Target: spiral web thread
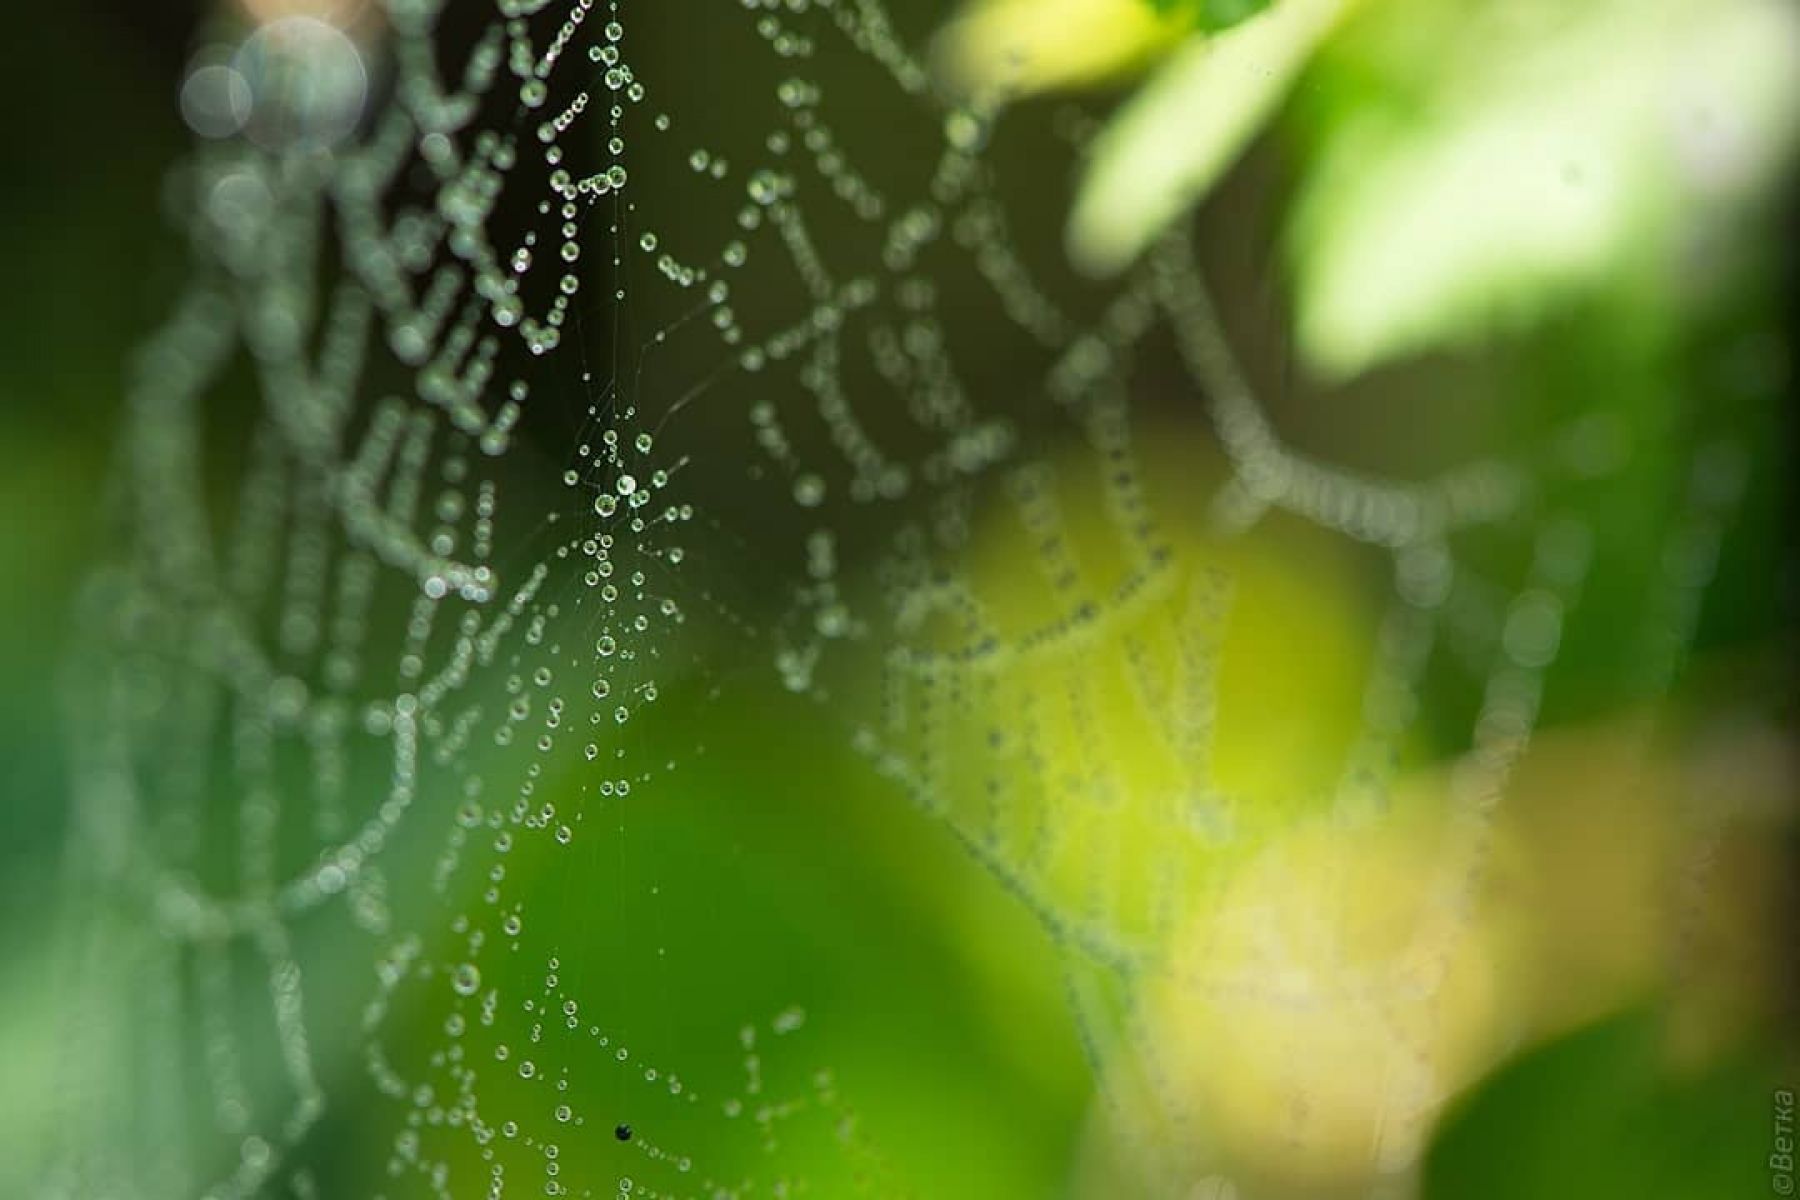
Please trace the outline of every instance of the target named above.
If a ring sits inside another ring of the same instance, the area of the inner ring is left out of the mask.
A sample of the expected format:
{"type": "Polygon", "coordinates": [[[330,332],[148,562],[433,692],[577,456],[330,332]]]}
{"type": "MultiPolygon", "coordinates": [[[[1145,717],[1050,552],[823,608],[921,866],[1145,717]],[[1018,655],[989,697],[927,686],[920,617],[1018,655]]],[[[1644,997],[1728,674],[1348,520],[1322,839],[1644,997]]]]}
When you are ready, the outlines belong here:
{"type": "MultiPolygon", "coordinates": [[[[654,799],[661,775],[630,734],[708,624],[728,631],[705,655],[748,644],[1028,905],[1064,952],[1091,1043],[1138,1036],[1132,995],[1260,819],[1212,778],[1219,644],[1232,622],[1232,575],[1179,549],[1187,524],[1225,541],[1291,519],[1355,546],[1392,578],[1353,748],[1319,808],[1351,823],[1381,812],[1429,664],[1447,658],[1480,688],[1440,884],[1452,920],[1479,871],[1492,814],[1535,724],[1545,672],[1589,570],[1591,535],[1577,508],[1546,504],[1556,457],[1471,463],[1424,483],[1388,480],[1311,459],[1285,446],[1233,358],[1187,239],[1171,235],[1105,297],[1044,281],[1028,264],[1054,257],[1011,230],[996,146],[1005,108],[943,99],[924,55],[875,0],[665,6],[508,0],[464,31],[431,0],[388,0],[368,44],[392,76],[351,137],[232,139],[200,148],[181,171],[193,265],[186,289],[133,367],[119,438],[119,552],[87,589],[92,654],[76,673],[76,791],[69,863],[68,1116],[49,1164],[47,1195],[777,1195],[800,1184],[782,1166],[782,1139],[809,1121],[830,1130],[866,1192],[897,1190],[827,1072],[774,1088],[760,1048],[799,1029],[793,1011],[744,1028],[742,1078],[703,1087],[634,1057],[589,1011],[576,951],[536,939],[518,862],[553,862],[617,805],[654,799]],[[1160,512],[1147,489],[1133,372],[1158,356],[1178,364],[1225,469],[1207,510],[1160,512]],[[613,1071],[679,1130],[738,1122],[750,1156],[708,1163],[644,1120],[616,1159],[583,1152],[610,1124],[563,1101],[571,1074],[613,1071]],[[736,29],[771,85],[755,96],[708,96],[701,66],[633,52],[689,20],[736,29]],[[1048,618],[1018,629],[966,567],[979,528],[997,510],[1042,569],[1025,588],[1048,618]],[[354,1179],[321,1178],[313,1153],[349,1100],[357,1094],[385,1149],[354,1179]],[[1104,565],[1087,564],[1058,483],[1070,444],[1094,471],[1110,541],[1104,565]],[[1461,538],[1494,531],[1528,548],[1514,578],[1488,578],[1459,555],[1461,538]],[[872,131],[845,134],[876,91],[931,153],[899,156],[872,131]],[[416,1010],[443,1024],[430,1054],[397,1062],[390,1023],[416,1010]],[[541,989],[506,988],[482,979],[502,951],[545,964],[541,989]],[[968,330],[1005,345],[1003,378],[969,365],[968,330]],[[1090,999],[1092,973],[1122,985],[1124,1015],[1090,999]],[[543,450],[560,410],[569,444],[543,450]],[[374,972],[344,970],[370,946],[374,972]],[[550,781],[579,781],[575,806],[550,781]]],[[[1660,587],[1646,600],[1647,674],[1672,678],[1741,480],[1735,446],[1701,447],[1660,587]]],[[[1396,1080],[1395,1105],[1420,1104],[1433,1082],[1396,1080]]]]}

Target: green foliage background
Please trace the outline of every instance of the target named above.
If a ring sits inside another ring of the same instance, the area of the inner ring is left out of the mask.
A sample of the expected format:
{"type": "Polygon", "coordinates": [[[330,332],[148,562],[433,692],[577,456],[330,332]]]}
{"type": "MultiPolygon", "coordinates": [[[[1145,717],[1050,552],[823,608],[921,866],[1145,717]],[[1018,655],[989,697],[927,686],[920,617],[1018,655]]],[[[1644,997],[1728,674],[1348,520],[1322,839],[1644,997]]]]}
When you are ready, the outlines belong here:
{"type": "MultiPolygon", "coordinates": [[[[701,681],[675,710],[704,713],[705,728],[649,726],[645,748],[681,760],[673,801],[645,811],[584,849],[617,876],[617,891],[598,912],[577,863],[546,863],[532,880],[533,906],[618,968],[617,978],[589,980],[648,1058],[675,1060],[696,1077],[736,1071],[735,1028],[800,1002],[813,1017],[790,1065],[828,1064],[859,1103],[868,1135],[910,1192],[926,1197],[1057,1195],[1091,1100],[1092,1078],[1069,1013],[1053,947],[1024,911],[946,836],[842,747],[795,749],[811,717],[764,678],[701,681]]],[[[57,680],[76,636],[72,603],[85,566],[99,553],[121,367],[175,290],[185,251],[160,231],[164,170],[185,144],[172,101],[190,14],[79,0],[34,11],[30,36],[0,39],[0,69],[18,99],[1,118],[0,257],[12,281],[0,338],[0,562],[0,791],[8,821],[0,858],[0,1056],[11,1064],[0,1090],[0,1193],[25,1195],[39,1096],[60,1085],[49,1029],[55,926],[46,916],[64,855],[68,756],[81,754],[80,713],[64,723],[57,680]]],[[[1373,464],[1419,450],[1407,397],[1456,381],[1472,403],[1433,426],[1429,441],[1530,444],[1572,407],[1596,401],[1643,420],[1669,452],[1642,456],[1631,487],[1594,512],[1604,559],[1564,653],[1552,723],[1615,711],[1637,701],[1623,620],[1657,562],[1665,514],[1680,500],[1679,450],[1702,431],[1735,423],[1754,448],[1749,502],[1728,543],[1702,626],[1695,696],[1786,712],[1794,560],[1785,481],[1791,471],[1783,323],[1795,253],[1771,216],[1722,299],[1699,313],[1669,308],[1636,282],[1585,296],[1522,335],[1451,358],[1397,364],[1336,391],[1302,380],[1283,403],[1297,440],[1325,441],[1354,424],[1373,464]]],[[[1557,1197],[1698,1199],[1754,1194],[1774,1048],[1674,1085],[1648,1071],[1638,1018],[1626,1016],[1548,1047],[1497,1076],[1450,1120],[1428,1163],[1430,1200],[1557,1197]]],[[[1202,226],[1236,325],[1265,373],[1284,371],[1290,351],[1265,305],[1275,233],[1244,240],[1232,218],[1278,205],[1293,195],[1296,164],[1340,112],[1364,103],[1353,60],[1324,64],[1297,93],[1286,136],[1264,144],[1202,208],[1202,226]],[[1245,241],[1270,253],[1245,262],[1245,241]]],[[[1211,30],[1224,30],[1265,7],[1254,0],[1153,0],[1211,30]]],[[[1444,680],[1429,719],[1448,749],[1463,735],[1474,698],[1444,680]]],[[[350,1176],[366,1165],[353,1112],[334,1115],[339,1170],[350,1176]]],[[[620,1121],[633,1119],[630,1094],[618,1094],[620,1121]]],[[[596,1076],[596,1104],[619,1083],[596,1076]]]]}

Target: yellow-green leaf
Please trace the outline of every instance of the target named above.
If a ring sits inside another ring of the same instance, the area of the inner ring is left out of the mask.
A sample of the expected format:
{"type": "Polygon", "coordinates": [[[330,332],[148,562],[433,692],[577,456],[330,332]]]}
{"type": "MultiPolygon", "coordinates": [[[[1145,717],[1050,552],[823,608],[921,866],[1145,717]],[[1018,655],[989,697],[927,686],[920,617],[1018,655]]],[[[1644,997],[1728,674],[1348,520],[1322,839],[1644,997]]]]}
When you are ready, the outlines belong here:
{"type": "Polygon", "coordinates": [[[1015,96],[1097,81],[1138,66],[1176,41],[1185,26],[1179,15],[1160,14],[1140,0],[983,0],[970,6],[941,32],[933,49],[937,71],[953,92],[968,93],[996,90],[1015,96]]]}

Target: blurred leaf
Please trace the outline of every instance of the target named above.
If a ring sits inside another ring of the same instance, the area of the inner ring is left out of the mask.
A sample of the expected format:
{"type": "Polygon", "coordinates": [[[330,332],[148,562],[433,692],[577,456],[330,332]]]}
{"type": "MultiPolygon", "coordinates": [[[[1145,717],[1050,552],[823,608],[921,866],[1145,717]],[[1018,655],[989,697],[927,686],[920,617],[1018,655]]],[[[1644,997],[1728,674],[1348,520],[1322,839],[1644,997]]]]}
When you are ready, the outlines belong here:
{"type": "Polygon", "coordinates": [[[1658,1025],[1652,1013],[1641,1011],[1595,1025],[1527,1054],[1489,1078],[1443,1125],[1426,1159],[1424,1200],[1702,1200],[1763,1194],[1773,1081],[1745,1060],[1697,1076],[1673,1077],[1662,1065],[1658,1025]]]}
{"type": "Polygon", "coordinates": [[[1091,83],[1142,65],[1151,56],[1173,44],[1191,22],[1138,0],[979,0],[946,27],[938,37],[934,54],[937,70],[954,92],[969,93],[998,88],[1011,95],[1029,94],[1053,88],[1091,83]]]}
{"type": "Polygon", "coordinates": [[[1110,273],[1125,267],[1167,224],[1201,198],[1277,110],[1297,74],[1348,6],[1348,0],[1285,0],[1281,4],[1219,36],[1190,40],[1125,106],[1095,142],[1092,161],[1080,186],[1068,232],[1070,253],[1080,267],[1094,273],[1110,273]]]}
{"type": "Polygon", "coordinates": [[[1221,30],[1235,24],[1269,7],[1273,0],[1145,0],[1152,8],[1163,14],[1180,16],[1202,29],[1221,30]]]}
{"type": "Polygon", "coordinates": [[[1358,62],[1352,45],[1343,74],[1357,80],[1328,116],[1322,158],[1304,182],[1293,224],[1300,345],[1315,367],[1340,377],[1398,355],[1523,324],[1586,288],[1641,284],[1647,269],[1672,285],[1693,274],[1694,262],[1676,263],[1707,214],[1723,215],[1767,184],[1791,143],[1800,107],[1800,15],[1774,0],[1607,0],[1573,7],[1536,0],[1446,8],[1443,0],[1384,4],[1372,25],[1403,53],[1358,62]],[[1434,27],[1449,38],[1408,37],[1420,27],[1434,27]]]}

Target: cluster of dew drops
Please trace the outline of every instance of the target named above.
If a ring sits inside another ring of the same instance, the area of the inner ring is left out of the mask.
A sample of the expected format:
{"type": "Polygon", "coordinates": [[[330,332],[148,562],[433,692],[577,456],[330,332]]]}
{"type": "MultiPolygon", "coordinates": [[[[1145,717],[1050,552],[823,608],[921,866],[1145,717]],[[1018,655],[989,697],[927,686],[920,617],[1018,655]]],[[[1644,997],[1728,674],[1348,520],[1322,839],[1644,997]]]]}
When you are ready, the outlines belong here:
{"type": "MultiPolygon", "coordinates": [[[[539,992],[520,1001],[528,1025],[522,1047],[497,1039],[488,1053],[495,1063],[506,1064],[527,1086],[551,1088],[555,1125],[577,1134],[590,1123],[579,1102],[570,1096],[569,1055],[549,1042],[574,1037],[602,1050],[613,1064],[669,1103],[700,1105],[703,1097],[677,1075],[640,1060],[627,1045],[584,1017],[579,1001],[563,989],[560,958],[550,956],[539,992]],[[548,1056],[566,1063],[554,1071],[539,1065],[548,1056]]],[[[500,991],[485,984],[477,961],[486,938],[464,920],[455,926],[466,938],[467,957],[448,967],[448,982],[456,1004],[443,1025],[452,1046],[437,1057],[458,1090],[459,1102],[445,1107],[428,1084],[415,1087],[412,1098],[422,1120],[469,1124],[489,1168],[491,1197],[504,1194],[507,1170],[494,1149],[498,1143],[520,1145],[541,1157],[544,1195],[571,1195],[562,1177],[562,1148],[555,1134],[535,1136],[510,1117],[488,1126],[474,1108],[475,1069],[467,1063],[466,1043],[473,1026],[492,1029],[500,1019],[500,991]]],[[[831,1071],[816,1072],[807,1099],[771,1095],[765,1080],[760,1030],[748,1023],[739,1032],[742,1074],[740,1084],[715,1104],[726,1120],[744,1120],[766,1152],[776,1152],[780,1127],[809,1108],[838,1109],[836,1086],[831,1071]]],[[[611,1114],[600,1123],[647,1167],[673,1171],[678,1179],[700,1174],[691,1155],[662,1144],[623,1114],[611,1114]]],[[[624,1172],[615,1179],[616,1195],[637,1200],[658,1200],[666,1194],[624,1172]]],[[[780,1038],[802,1029],[806,1019],[803,1010],[792,1006],[773,1016],[767,1030],[780,1038]]],[[[419,1138],[415,1133],[397,1140],[391,1169],[418,1162],[419,1138]]],[[[735,1197],[737,1191],[703,1178],[702,1195],[735,1197]]],[[[629,1096],[624,1102],[635,1109],[645,1102],[629,1096]]]]}
{"type": "MultiPolygon", "coordinates": [[[[448,1072],[458,1099],[446,1106],[428,1083],[414,1086],[411,1097],[420,1122],[468,1125],[490,1173],[489,1196],[499,1197],[506,1189],[506,1167],[496,1152],[496,1144],[516,1144],[540,1157],[545,1196],[571,1195],[563,1179],[562,1146],[555,1136],[533,1134],[511,1117],[489,1125],[475,1107],[476,1070],[468,1062],[468,1038],[475,1027],[493,1029],[500,1019],[500,989],[486,985],[476,961],[486,938],[465,920],[457,922],[456,930],[466,936],[468,957],[449,967],[449,985],[456,1002],[442,1026],[451,1044],[433,1060],[448,1072]]],[[[603,1050],[619,1070],[629,1072],[670,1100],[689,1105],[700,1103],[700,1096],[678,1076],[637,1060],[629,1047],[584,1018],[579,1001],[562,989],[560,958],[549,957],[540,993],[520,1002],[528,1024],[523,1047],[502,1039],[493,1042],[487,1054],[496,1064],[506,1064],[526,1085],[551,1088],[555,1126],[581,1132],[590,1122],[570,1093],[569,1054],[546,1043],[550,1037],[579,1038],[603,1050]],[[554,1070],[539,1065],[545,1057],[559,1058],[566,1064],[554,1070]]],[[[623,1118],[608,1120],[612,1139],[627,1144],[639,1159],[687,1177],[696,1168],[691,1156],[658,1144],[623,1118]]],[[[393,1173],[420,1162],[421,1139],[415,1131],[396,1139],[389,1168],[393,1173]]],[[[614,1182],[618,1196],[654,1200],[661,1194],[624,1173],[614,1182]]],[[[424,966],[404,961],[417,949],[403,949],[400,968],[424,966]]],[[[742,1099],[726,1100],[727,1109],[742,1109],[742,1099]]],[[[707,1194],[718,1194],[709,1182],[707,1194]]],[[[430,967],[419,972],[429,979],[430,967]]]]}

